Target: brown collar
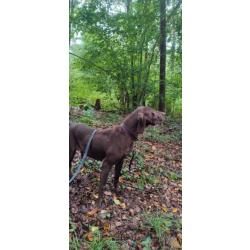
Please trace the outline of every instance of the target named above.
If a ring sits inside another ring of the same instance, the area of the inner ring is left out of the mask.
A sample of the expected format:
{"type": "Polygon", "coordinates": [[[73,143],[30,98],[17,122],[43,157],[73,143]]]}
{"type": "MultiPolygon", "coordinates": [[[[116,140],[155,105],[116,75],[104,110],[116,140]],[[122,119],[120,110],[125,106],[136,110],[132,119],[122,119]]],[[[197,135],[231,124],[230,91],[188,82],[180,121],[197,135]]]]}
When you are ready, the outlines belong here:
{"type": "Polygon", "coordinates": [[[134,140],[138,140],[137,136],[129,130],[125,124],[122,124],[121,126],[128,135],[134,140]]]}

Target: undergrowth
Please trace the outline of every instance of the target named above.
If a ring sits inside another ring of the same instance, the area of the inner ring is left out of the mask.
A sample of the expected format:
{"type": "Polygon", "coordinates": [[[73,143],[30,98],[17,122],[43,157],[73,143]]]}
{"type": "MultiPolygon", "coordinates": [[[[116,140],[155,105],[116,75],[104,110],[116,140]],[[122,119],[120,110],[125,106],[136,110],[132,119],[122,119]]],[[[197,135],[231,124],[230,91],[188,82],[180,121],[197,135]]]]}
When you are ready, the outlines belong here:
{"type": "Polygon", "coordinates": [[[79,250],[80,248],[80,241],[77,236],[76,232],[76,228],[75,224],[71,221],[71,219],[70,217],[69,224],[69,231],[70,235],[69,244],[69,249],[72,250],[79,250]]]}
{"type": "Polygon", "coordinates": [[[117,250],[119,249],[118,244],[116,241],[111,238],[106,238],[102,237],[101,232],[98,230],[96,230],[93,234],[93,239],[91,241],[87,242],[88,250],[117,250]]]}
{"type": "Polygon", "coordinates": [[[164,246],[166,242],[167,236],[169,236],[171,231],[176,231],[176,232],[181,230],[181,221],[174,216],[173,214],[169,213],[168,214],[159,212],[158,213],[150,214],[145,214],[143,215],[144,219],[144,226],[145,228],[149,228],[151,230],[155,233],[159,243],[162,247],[164,246]]]}

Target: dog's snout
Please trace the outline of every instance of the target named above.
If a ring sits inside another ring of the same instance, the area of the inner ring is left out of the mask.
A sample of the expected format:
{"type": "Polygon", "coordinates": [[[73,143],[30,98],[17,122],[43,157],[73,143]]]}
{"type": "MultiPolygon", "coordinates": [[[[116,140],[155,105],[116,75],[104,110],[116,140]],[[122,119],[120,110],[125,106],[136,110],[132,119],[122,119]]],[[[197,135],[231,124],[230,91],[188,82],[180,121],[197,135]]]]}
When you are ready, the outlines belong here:
{"type": "Polygon", "coordinates": [[[165,113],[161,112],[158,112],[157,117],[159,122],[163,122],[165,113]]]}

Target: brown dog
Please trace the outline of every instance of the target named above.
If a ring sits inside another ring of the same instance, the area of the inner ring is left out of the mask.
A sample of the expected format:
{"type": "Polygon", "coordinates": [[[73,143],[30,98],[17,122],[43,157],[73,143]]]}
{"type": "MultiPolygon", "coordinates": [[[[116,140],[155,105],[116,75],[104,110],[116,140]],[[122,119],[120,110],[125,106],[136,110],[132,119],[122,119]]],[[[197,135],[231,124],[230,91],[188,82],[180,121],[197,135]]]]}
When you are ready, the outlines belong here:
{"type": "MultiPolygon", "coordinates": [[[[116,192],[124,159],[132,149],[134,140],[137,140],[138,135],[143,133],[145,128],[150,125],[155,125],[160,124],[163,120],[164,113],[156,111],[148,107],[139,107],[127,116],[121,125],[117,125],[111,128],[105,129],[98,129],[95,134],[91,143],[88,154],[89,157],[102,161],[101,174],[100,178],[99,193],[98,206],[101,206],[103,195],[103,189],[106,184],[109,173],[113,165],[115,165],[114,188],[116,192]]],[[[83,152],[92,132],[95,129],[89,128],[82,124],[71,124],[69,130],[69,153],[70,175],[71,177],[71,163],[74,157],[76,150],[83,152]]]]}

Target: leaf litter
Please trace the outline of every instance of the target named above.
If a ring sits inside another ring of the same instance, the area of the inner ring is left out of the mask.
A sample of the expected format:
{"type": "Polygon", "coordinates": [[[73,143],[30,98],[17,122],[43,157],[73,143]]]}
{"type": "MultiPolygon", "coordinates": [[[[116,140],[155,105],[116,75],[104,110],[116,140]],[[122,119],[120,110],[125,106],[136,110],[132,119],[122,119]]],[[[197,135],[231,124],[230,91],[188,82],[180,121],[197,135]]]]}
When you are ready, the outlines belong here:
{"type": "MultiPolygon", "coordinates": [[[[132,162],[131,172],[128,171],[129,157],[125,160],[123,168],[123,174],[120,178],[120,183],[121,195],[115,195],[112,190],[113,186],[113,174],[109,178],[108,182],[105,188],[104,197],[105,206],[102,210],[97,209],[96,204],[98,197],[98,192],[100,168],[96,161],[87,160],[93,163],[85,166],[70,187],[69,198],[70,196],[70,218],[75,227],[74,234],[76,234],[81,243],[80,249],[89,249],[87,241],[93,241],[94,237],[95,231],[100,231],[102,236],[114,239],[119,245],[120,249],[153,249],[180,249],[182,236],[181,228],[182,208],[182,164],[181,153],[182,147],[181,140],[167,141],[165,143],[147,140],[142,136],[139,141],[134,144],[134,149],[138,157],[132,162]],[[161,213],[162,218],[166,215],[171,215],[175,226],[165,232],[163,239],[157,238],[156,232],[153,226],[146,226],[145,221],[145,216],[155,216],[161,213]]],[[[70,239],[74,233],[70,231],[70,239]]]]}

